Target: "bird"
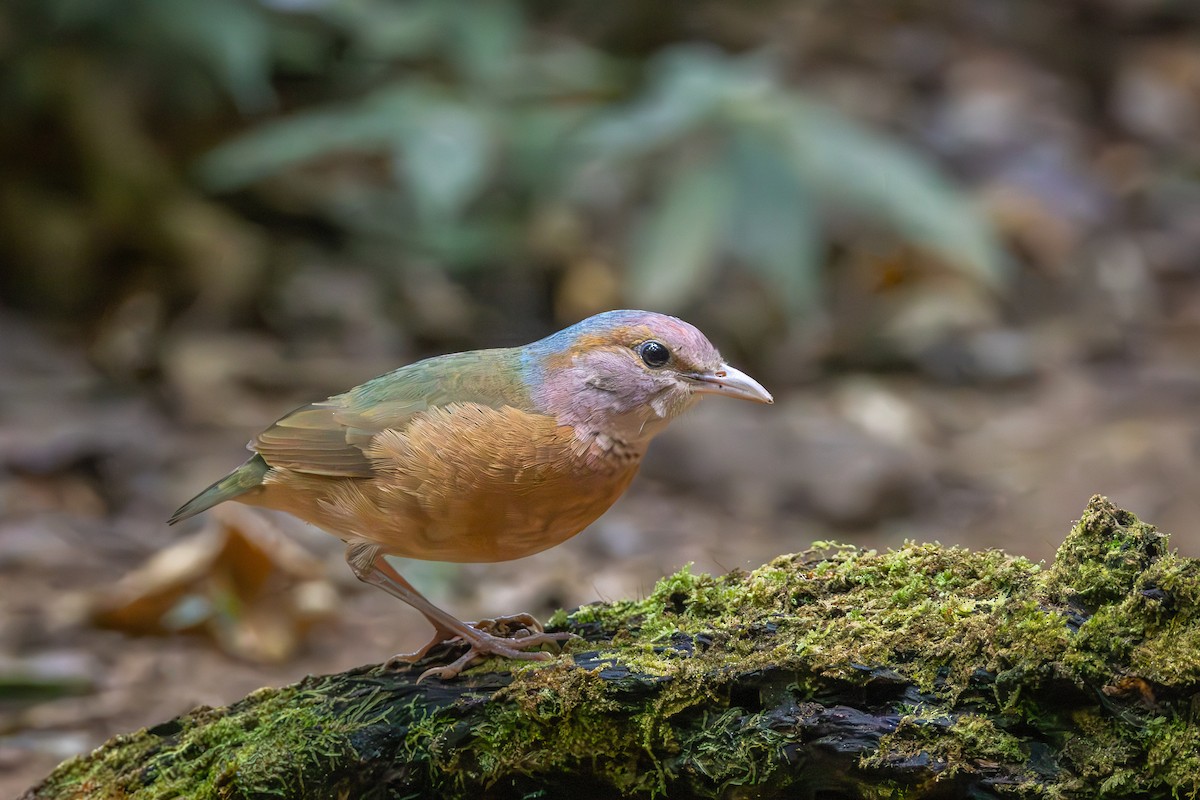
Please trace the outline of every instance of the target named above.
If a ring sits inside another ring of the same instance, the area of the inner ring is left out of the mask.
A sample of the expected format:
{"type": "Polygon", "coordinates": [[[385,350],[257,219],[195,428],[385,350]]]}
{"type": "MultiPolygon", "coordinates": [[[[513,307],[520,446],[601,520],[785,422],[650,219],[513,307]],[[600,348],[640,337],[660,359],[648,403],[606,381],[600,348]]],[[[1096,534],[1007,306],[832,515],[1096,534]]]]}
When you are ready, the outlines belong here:
{"type": "Polygon", "coordinates": [[[500,562],[532,555],[565,541],[591,524],[623,494],[638,470],[651,439],[704,395],[717,395],[770,404],[773,396],[749,375],[728,365],[703,333],[678,317],[635,309],[602,312],[525,346],[450,353],[411,363],[335,396],[300,407],[278,420],[248,443],[251,458],[180,507],[168,521],[172,525],[229,500],[289,513],[344,540],[346,561],[355,576],[414,607],[435,628],[432,640],[418,651],[394,656],[391,661],[417,663],[441,643],[466,643],[467,651],[451,663],[427,669],[418,680],[433,676],[448,680],[487,655],[540,661],[554,657],[534,647],[571,638],[569,633],[548,633],[527,613],[468,624],[430,602],[386,560],[386,556],[450,562],[500,562]]]}

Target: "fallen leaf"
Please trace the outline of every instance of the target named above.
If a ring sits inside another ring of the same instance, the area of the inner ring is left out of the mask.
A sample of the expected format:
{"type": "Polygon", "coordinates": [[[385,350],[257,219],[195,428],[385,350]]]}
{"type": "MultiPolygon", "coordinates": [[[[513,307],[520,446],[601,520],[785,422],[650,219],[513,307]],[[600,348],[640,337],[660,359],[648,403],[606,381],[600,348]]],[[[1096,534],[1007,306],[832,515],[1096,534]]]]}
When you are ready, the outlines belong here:
{"type": "Polygon", "coordinates": [[[311,625],[333,613],[337,595],[325,578],[322,563],[285,536],[256,512],[232,506],[215,509],[210,515],[211,523],[199,532],[158,553],[113,586],[91,599],[90,618],[96,625],[138,635],[160,635],[181,632],[207,634],[226,653],[252,661],[279,662],[294,653],[311,625]]]}

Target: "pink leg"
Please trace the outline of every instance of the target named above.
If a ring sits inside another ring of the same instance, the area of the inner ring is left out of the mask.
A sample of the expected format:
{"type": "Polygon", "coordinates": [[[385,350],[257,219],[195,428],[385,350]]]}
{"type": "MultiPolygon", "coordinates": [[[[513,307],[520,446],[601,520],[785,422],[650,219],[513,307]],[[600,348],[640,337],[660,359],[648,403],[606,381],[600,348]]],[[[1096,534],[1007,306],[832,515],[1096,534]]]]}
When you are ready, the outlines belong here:
{"type": "Polygon", "coordinates": [[[415,653],[396,655],[391,661],[415,662],[424,657],[432,648],[444,642],[465,641],[469,647],[468,652],[449,665],[428,669],[418,678],[418,682],[431,675],[450,680],[477,660],[489,654],[524,660],[548,660],[554,657],[546,652],[524,652],[529,648],[549,642],[558,642],[571,638],[572,634],[565,633],[549,634],[542,632],[541,626],[528,614],[482,621],[476,624],[465,623],[431,603],[389,564],[378,546],[367,543],[354,543],[347,548],[346,559],[358,579],[382,589],[420,611],[435,628],[435,637],[415,653]],[[526,635],[498,636],[489,631],[508,627],[513,624],[520,625],[526,635]]]}

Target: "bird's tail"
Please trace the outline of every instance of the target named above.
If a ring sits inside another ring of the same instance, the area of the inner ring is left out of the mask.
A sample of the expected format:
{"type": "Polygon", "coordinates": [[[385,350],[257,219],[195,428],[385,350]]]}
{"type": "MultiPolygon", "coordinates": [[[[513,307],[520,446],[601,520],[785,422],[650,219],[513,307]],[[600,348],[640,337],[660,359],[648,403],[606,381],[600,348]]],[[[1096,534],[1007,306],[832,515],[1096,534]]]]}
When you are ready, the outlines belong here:
{"type": "Polygon", "coordinates": [[[261,485],[269,466],[260,455],[256,454],[244,464],[210,486],[179,508],[168,520],[168,524],[173,524],[198,514],[220,503],[234,498],[261,485]]]}

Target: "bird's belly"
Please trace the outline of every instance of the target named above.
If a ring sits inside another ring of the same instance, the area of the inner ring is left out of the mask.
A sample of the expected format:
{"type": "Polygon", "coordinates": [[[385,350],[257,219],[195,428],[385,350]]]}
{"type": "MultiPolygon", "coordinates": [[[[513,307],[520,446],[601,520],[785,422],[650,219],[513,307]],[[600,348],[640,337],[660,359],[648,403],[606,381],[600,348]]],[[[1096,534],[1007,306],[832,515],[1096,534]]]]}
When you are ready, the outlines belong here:
{"type": "Polygon", "coordinates": [[[382,543],[389,553],[423,559],[472,562],[504,561],[531,555],[556,545],[580,532],[605,512],[621,494],[629,482],[629,478],[603,486],[586,483],[565,490],[548,487],[546,491],[479,491],[465,495],[439,507],[426,524],[410,518],[394,528],[395,534],[382,543]]]}
{"type": "Polygon", "coordinates": [[[430,412],[403,432],[381,434],[371,451],[374,478],[333,478],[277,469],[265,479],[262,493],[244,500],[287,511],[345,539],[377,543],[389,554],[419,559],[464,562],[490,562],[524,557],[560,543],[592,523],[624,492],[637,470],[641,452],[615,456],[578,439],[546,417],[528,420],[514,409],[470,409],[471,414],[430,412]]]}
{"type": "Polygon", "coordinates": [[[614,503],[636,473],[636,467],[619,474],[600,476],[572,476],[531,486],[510,480],[482,481],[476,476],[465,476],[459,485],[409,492],[380,480],[343,482],[319,504],[311,521],[343,537],[379,543],[388,554],[418,559],[460,562],[487,562],[509,560],[531,555],[558,544],[583,530],[614,503]]]}

